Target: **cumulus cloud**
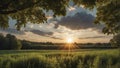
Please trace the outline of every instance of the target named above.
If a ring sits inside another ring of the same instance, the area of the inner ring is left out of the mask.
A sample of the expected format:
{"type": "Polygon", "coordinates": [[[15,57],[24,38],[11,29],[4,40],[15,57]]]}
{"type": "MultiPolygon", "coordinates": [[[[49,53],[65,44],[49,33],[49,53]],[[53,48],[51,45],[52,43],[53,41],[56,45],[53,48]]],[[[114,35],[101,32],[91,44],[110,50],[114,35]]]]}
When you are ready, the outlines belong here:
{"type": "Polygon", "coordinates": [[[70,29],[75,30],[85,29],[92,28],[100,28],[98,26],[96,27],[97,26],[93,23],[95,19],[95,17],[93,15],[89,14],[86,12],[79,12],[75,14],[76,15],[70,16],[62,17],[60,21],[59,19],[57,24],[55,24],[55,28],[58,28],[60,26],[58,25],[64,26],[70,29]]]}

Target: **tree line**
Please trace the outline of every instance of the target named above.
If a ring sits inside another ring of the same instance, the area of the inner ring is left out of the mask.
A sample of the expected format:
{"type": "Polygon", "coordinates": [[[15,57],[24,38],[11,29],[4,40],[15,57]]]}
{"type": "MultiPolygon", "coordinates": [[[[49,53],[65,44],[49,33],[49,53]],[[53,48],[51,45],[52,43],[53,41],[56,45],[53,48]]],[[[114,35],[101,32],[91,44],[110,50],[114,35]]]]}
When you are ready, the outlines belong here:
{"type": "MultiPolygon", "coordinates": [[[[0,50],[18,50],[23,49],[21,50],[34,49],[38,49],[36,50],[44,49],[48,49],[46,50],[53,49],[64,49],[62,48],[66,49],[68,48],[64,48],[66,47],[64,46],[68,44],[64,43],[59,43],[45,42],[33,42],[25,40],[20,40],[16,38],[16,36],[9,34],[8,33],[5,37],[3,34],[0,34],[0,50]]],[[[120,39],[119,38],[120,34],[115,36],[114,35],[113,39],[110,40],[110,43],[73,43],[72,45],[76,46],[78,50],[79,49],[81,48],[82,49],[96,49],[94,48],[99,49],[108,48],[106,49],[111,48],[116,48],[120,47],[120,39]]]]}

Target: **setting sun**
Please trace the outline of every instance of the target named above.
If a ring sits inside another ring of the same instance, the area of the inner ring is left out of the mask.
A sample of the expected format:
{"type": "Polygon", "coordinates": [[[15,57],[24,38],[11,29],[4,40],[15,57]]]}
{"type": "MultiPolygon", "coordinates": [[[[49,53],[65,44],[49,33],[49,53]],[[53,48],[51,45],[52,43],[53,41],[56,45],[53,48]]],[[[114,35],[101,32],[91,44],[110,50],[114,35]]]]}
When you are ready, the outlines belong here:
{"type": "Polygon", "coordinates": [[[67,43],[73,43],[73,39],[71,38],[67,38],[67,43]]]}

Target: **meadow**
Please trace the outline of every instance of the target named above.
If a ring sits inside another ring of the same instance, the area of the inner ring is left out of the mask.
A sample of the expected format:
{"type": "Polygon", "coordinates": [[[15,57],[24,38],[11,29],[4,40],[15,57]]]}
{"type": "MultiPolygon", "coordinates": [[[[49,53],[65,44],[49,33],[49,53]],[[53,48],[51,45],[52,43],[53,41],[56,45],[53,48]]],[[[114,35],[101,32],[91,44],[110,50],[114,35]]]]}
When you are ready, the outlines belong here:
{"type": "Polygon", "coordinates": [[[69,52],[66,50],[1,50],[0,53],[0,68],[120,68],[120,50],[118,49],[80,49],[76,50],[72,50],[69,52]]]}

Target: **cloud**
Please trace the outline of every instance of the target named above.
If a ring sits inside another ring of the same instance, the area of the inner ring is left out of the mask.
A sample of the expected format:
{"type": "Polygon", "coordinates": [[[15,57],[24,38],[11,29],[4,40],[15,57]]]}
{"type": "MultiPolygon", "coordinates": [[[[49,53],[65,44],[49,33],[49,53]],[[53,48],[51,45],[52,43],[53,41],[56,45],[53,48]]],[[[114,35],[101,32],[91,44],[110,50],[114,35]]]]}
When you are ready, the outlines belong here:
{"type": "Polygon", "coordinates": [[[37,30],[33,29],[35,30],[31,30],[29,31],[35,34],[48,37],[49,36],[53,35],[53,32],[46,32],[38,30],[37,30]]]}
{"type": "Polygon", "coordinates": [[[80,5],[80,7],[85,8],[85,6],[84,5],[80,5]]]}
{"type": "Polygon", "coordinates": [[[58,38],[58,37],[51,36],[50,38],[56,39],[63,40],[62,38],[58,38]]]}
{"type": "Polygon", "coordinates": [[[49,15],[50,16],[46,16],[47,19],[52,19],[53,17],[49,15]]]}
{"type": "Polygon", "coordinates": [[[26,33],[23,31],[19,31],[14,28],[10,28],[4,29],[0,28],[0,31],[8,33],[17,34],[24,35],[26,33]]]}
{"type": "Polygon", "coordinates": [[[94,22],[95,18],[93,15],[89,14],[86,12],[80,12],[76,13],[76,14],[72,16],[67,16],[60,19],[62,20],[58,20],[58,22],[59,23],[55,24],[55,28],[58,28],[60,26],[58,25],[64,26],[70,29],[75,30],[86,29],[91,28],[95,28],[99,29],[100,27],[97,26],[96,28],[96,25],[92,22],[94,22]]]}
{"type": "Polygon", "coordinates": [[[67,9],[70,11],[72,11],[76,10],[76,8],[71,6],[67,9]]]}
{"type": "Polygon", "coordinates": [[[54,39],[62,40],[64,39],[53,36],[54,32],[46,32],[38,30],[33,30],[29,31],[31,32],[38,35],[48,37],[54,39]]]}
{"type": "Polygon", "coordinates": [[[94,37],[90,37],[78,38],[81,39],[91,39],[102,38],[109,38],[113,36],[92,36],[94,37]]]}

